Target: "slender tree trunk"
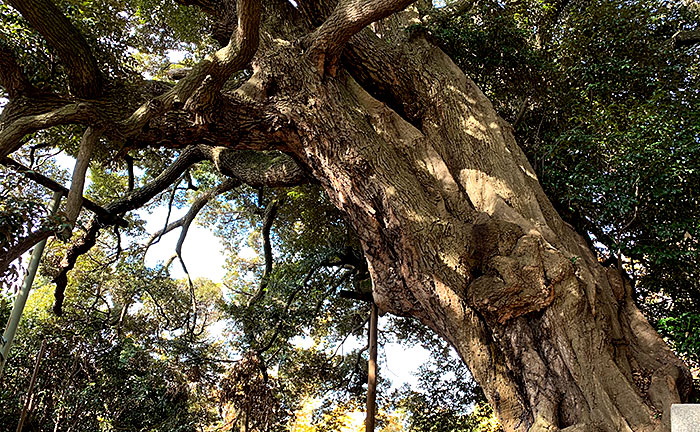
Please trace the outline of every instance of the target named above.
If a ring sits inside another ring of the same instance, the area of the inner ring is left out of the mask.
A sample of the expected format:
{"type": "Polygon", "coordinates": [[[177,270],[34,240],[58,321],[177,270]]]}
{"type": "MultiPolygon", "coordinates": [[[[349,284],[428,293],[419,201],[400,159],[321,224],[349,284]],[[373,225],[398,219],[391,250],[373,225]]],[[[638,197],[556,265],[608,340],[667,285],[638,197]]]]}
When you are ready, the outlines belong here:
{"type": "Polygon", "coordinates": [[[377,365],[377,344],[378,322],[378,309],[376,304],[372,303],[371,306],[370,320],[368,336],[369,354],[368,371],[367,408],[365,427],[365,432],[374,432],[375,428],[376,406],[377,365]]]}
{"type": "Polygon", "coordinates": [[[35,367],[32,374],[29,386],[28,387],[25,403],[23,407],[18,425],[16,431],[21,432],[23,428],[24,423],[32,407],[34,394],[33,395],[34,388],[38,374],[41,361],[43,357],[46,347],[46,338],[42,342],[40,349],[35,362],[35,367]]]}
{"type": "Polygon", "coordinates": [[[515,142],[511,126],[497,116],[490,102],[444,53],[417,36],[405,44],[390,45],[366,33],[355,36],[346,52],[347,72],[339,70],[336,76],[320,76],[316,67],[293,48],[276,50],[254,63],[262,88],[273,89],[278,109],[296,132],[286,138],[290,153],[322,183],[335,205],[344,211],[362,241],[374,284],[373,297],[383,311],[417,318],[448,340],[468,365],[507,431],[550,430],[652,431],[669,429],[669,404],[683,400],[692,385],[687,368],[679,361],[634,305],[630,285],[623,281],[616,270],[602,267],[583,239],[559,217],[543,192],[531,166],[515,142]]]}

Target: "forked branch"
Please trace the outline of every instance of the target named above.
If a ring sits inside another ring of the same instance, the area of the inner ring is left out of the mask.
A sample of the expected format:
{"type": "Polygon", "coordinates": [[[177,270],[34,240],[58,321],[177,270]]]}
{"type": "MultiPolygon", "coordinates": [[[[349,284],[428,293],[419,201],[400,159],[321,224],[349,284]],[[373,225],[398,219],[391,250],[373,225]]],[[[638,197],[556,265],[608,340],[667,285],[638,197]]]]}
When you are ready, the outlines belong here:
{"type": "Polygon", "coordinates": [[[136,134],[153,118],[164,113],[177,104],[184,104],[190,109],[197,111],[201,106],[202,101],[211,99],[222,87],[231,74],[245,67],[250,61],[257,50],[259,42],[259,32],[261,5],[259,0],[238,0],[237,6],[238,20],[238,26],[227,45],[214,53],[209,55],[196,66],[168,92],[144,104],[127,119],[123,126],[123,132],[126,137],[136,134]]]}
{"type": "Polygon", "coordinates": [[[185,216],[169,224],[164,228],[152,234],[145,246],[146,250],[161,237],[177,228],[182,228],[181,233],[176,248],[176,254],[181,254],[183,244],[191,224],[197,215],[201,210],[210,200],[223,193],[230,191],[241,184],[239,181],[230,178],[225,180],[218,186],[207,191],[195,199],[185,216]]]}
{"type": "MultiPolygon", "coordinates": [[[[196,147],[185,149],[179,158],[150,183],[129,193],[122,198],[106,206],[107,212],[114,214],[121,214],[140,207],[168,187],[191,165],[204,159],[204,154],[196,147]]],[[[73,269],[78,258],[89,251],[96,243],[100,229],[110,224],[99,216],[95,216],[91,219],[86,228],[86,233],[70,246],[61,262],[59,272],[53,281],[56,285],[55,292],[55,302],[53,307],[54,313],[61,316],[65,290],[67,283],[67,274],[73,269]]]]}
{"type": "Polygon", "coordinates": [[[255,294],[250,298],[246,306],[249,307],[260,300],[264,295],[268,285],[269,279],[273,269],[273,263],[272,248],[270,236],[270,232],[275,218],[281,202],[280,200],[275,200],[267,206],[263,218],[262,234],[263,244],[263,252],[265,263],[264,271],[260,281],[259,287],[255,294]]]}
{"type": "MultiPolygon", "coordinates": [[[[111,214],[122,214],[142,206],[177,180],[187,168],[196,163],[206,159],[212,160],[221,172],[231,177],[202,198],[201,207],[190,209],[192,220],[208,200],[215,196],[233,188],[238,184],[245,183],[252,185],[277,186],[285,185],[290,186],[305,183],[310,180],[289,156],[274,152],[259,152],[255,158],[248,152],[241,152],[244,156],[236,157],[237,151],[221,148],[213,148],[201,145],[186,148],[179,158],[150,183],[129,193],[122,198],[106,206],[105,210],[111,214]],[[270,183],[264,183],[267,179],[270,183]]],[[[79,256],[85,253],[95,244],[99,230],[110,223],[98,216],[89,221],[86,234],[73,244],[62,260],[60,272],[54,280],[56,287],[54,311],[60,315],[65,288],[67,284],[67,275],[74,266],[79,256]]],[[[168,225],[167,231],[190,224],[185,216],[184,220],[178,221],[168,225]]],[[[184,229],[179,242],[179,251],[188,230],[184,229]]]]}
{"type": "Polygon", "coordinates": [[[331,76],[335,76],[339,56],[346,42],[354,35],[371,23],[386,17],[405,8],[416,0],[340,0],[332,13],[316,31],[310,35],[311,41],[309,52],[313,57],[319,74],[324,75],[327,71],[331,76]]]}

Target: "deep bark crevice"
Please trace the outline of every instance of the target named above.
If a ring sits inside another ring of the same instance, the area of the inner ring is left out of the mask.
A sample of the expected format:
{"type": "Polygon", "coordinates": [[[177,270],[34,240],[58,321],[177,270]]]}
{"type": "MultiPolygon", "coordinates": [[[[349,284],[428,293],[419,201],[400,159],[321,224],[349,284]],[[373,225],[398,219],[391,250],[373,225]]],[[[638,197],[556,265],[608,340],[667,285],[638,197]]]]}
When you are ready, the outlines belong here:
{"type": "MultiPolygon", "coordinates": [[[[607,430],[650,430],[667,427],[669,404],[686,393],[665,392],[651,402],[646,390],[629,380],[628,362],[649,362],[633,350],[613,349],[609,339],[625,338],[635,329],[654,334],[647,322],[630,320],[631,301],[629,290],[615,297],[608,272],[600,266],[582,238],[560,219],[538,185],[534,172],[513,139],[511,127],[497,117],[484,95],[435,48],[417,40],[411,51],[421,65],[432,64],[413,87],[414,93],[394,93],[423,103],[427,109],[421,113],[424,130],[417,130],[407,119],[373,97],[349,75],[320,79],[309,69],[286,66],[287,56],[282,50],[274,60],[259,66],[277,71],[279,91],[300,104],[284,108],[302,143],[288,146],[326,189],[334,203],[346,214],[361,238],[373,280],[375,301],[386,311],[418,318],[454,344],[498,412],[506,430],[553,430],[566,427],[607,430]],[[664,408],[663,421],[654,418],[657,407],[664,408]],[[449,92],[441,83],[461,83],[449,92]]],[[[683,366],[656,335],[655,350],[662,355],[646,367],[647,373],[682,383],[683,366]],[[682,373],[665,372],[666,364],[682,373]]],[[[417,77],[408,67],[399,73],[417,77]]]]}

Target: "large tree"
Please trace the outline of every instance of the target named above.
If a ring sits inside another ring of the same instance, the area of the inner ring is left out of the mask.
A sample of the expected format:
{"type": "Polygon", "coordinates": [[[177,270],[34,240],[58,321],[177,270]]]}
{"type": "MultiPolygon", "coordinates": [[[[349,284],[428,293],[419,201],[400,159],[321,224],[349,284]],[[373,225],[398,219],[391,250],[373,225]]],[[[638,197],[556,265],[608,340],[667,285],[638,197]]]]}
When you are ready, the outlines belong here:
{"type": "MultiPolygon", "coordinates": [[[[9,98],[0,118],[0,158],[24,151],[25,144],[58,127],[77,124],[85,130],[75,149],[77,161],[67,198],[62,236],[67,237],[80,212],[87,168],[92,159],[115,160],[145,151],[180,152],[177,158],[140,189],[130,185],[123,195],[98,211],[66,253],[56,279],[56,313],[60,313],[67,275],[79,255],[93,246],[102,227],[121,224],[120,215],[140,207],[181,178],[189,167],[206,160],[231,179],[213,188],[204,201],[241,183],[257,187],[291,186],[311,182],[320,184],[358,236],[371,279],[373,299],[383,311],[419,319],[455,347],[486,395],[506,430],[635,431],[668,430],[670,404],[686,399],[693,384],[689,372],[639,312],[622,268],[601,266],[584,238],[559,216],[541,188],[534,170],[514,139],[513,130],[474,83],[415,24],[420,15],[409,0],[267,0],[181,0],[208,15],[211,22],[197,14],[183,15],[194,28],[201,23],[222,46],[188,69],[173,70],[168,79],[144,80],[113,58],[130,45],[125,40],[147,32],[151,17],[132,20],[126,2],[104,3],[100,14],[70,2],[55,4],[50,0],[8,0],[6,11],[34,29],[26,45],[37,47],[35,54],[15,50],[23,44],[4,41],[0,49],[0,84],[9,98]],[[100,20],[124,21],[121,33],[100,36],[100,20]],[[45,77],[36,52],[48,52],[51,66],[45,77]]],[[[44,228],[27,231],[3,246],[1,264],[5,266],[53,230],[44,228]]],[[[171,225],[185,232],[202,203],[187,217],[171,225]]]]}

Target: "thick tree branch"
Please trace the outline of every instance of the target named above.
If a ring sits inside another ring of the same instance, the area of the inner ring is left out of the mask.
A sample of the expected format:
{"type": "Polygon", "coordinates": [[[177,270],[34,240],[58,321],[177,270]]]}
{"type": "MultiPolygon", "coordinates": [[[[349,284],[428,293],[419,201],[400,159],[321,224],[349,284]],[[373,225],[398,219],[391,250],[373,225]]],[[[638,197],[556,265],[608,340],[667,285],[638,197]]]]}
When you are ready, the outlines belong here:
{"type": "Polygon", "coordinates": [[[198,64],[168,92],[146,103],[133,113],[123,124],[123,132],[125,136],[130,136],[139,132],[153,118],[164,113],[179,104],[185,104],[187,108],[200,113],[207,106],[206,102],[211,100],[231,75],[246,66],[257,50],[259,42],[259,30],[261,5],[259,0],[238,0],[237,8],[238,18],[238,26],[227,46],[208,56],[198,64]]]}
{"type": "Polygon", "coordinates": [[[233,150],[223,147],[205,147],[205,151],[208,159],[212,161],[219,172],[254,187],[273,187],[294,186],[310,182],[311,178],[294,159],[284,153],[276,152],[261,152],[246,150],[233,150]]]}
{"type": "Polygon", "coordinates": [[[205,146],[193,146],[185,149],[174,162],[170,165],[150,183],[127,194],[123,197],[106,206],[105,209],[114,213],[119,214],[136,209],[144,205],[159,193],[163,191],[180,177],[186,169],[193,165],[206,159],[205,146]]]}
{"type": "Polygon", "coordinates": [[[675,48],[690,46],[700,43],[700,29],[694,29],[696,30],[680,31],[673,36],[673,43],[675,48]]]}
{"type": "Polygon", "coordinates": [[[105,136],[113,141],[121,142],[124,138],[119,129],[121,125],[120,120],[126,118],[141,104],[166,93],[172,88],[171,84],[155,81],[142,81],[112,87],[110,92],[99,100],[89,101],[81,101],[38,90],[19,94],[10,100],[0,114],[0,157],[11,154],[26,142],[24,138],[28,134],[55,126],[70,124],[81,124],[87,126],[99,125],[105,128],[105,136]]]}
{"type": "Polygon", "coordinates": [[[27,134],[58,125],[70,123],[88,123],[92,121],[96,118],[96,113],[94,107],[87,103],[71,103],[52,110],[48,112],[23,116],[8,124],[0,133],[0,158],[3,158],[20,148],[23,143],[23,139],[27,134]]]}
{"type": "Polygon", "coordinates": [[[83,197],[83,192],[87,170],[92,157],[93,152],[98,143],[102,133],[100,129],[88,127],[81,140],[80,147],[76,162],[72,176],[71,187],[67,197],[66,206],[66,214],[68,222],[72,225],[75,224],[82,207],[83,197]]]}
{"type": "Polygon", "coordinates": [[[411,73],[416,67],[412,58],[407,58],[402,52],[383,40],[367,29],[356,35],[348,44],[348,48],[343,53],[343,65],[348,71],[364,88],[369,89],[374,97],[384,102],[410,123],[420,129],[424,114],[428,107],[420,102],[423,95],[428,91],[422,81],[414,79],[411,73]]]}
{"type": "Polygon", "coordinates": [[[315,60],[316,67],[321,76],[328,72],[331,76],[335,76],[339,56],[346,42],[354,35],[373,22],[377,21],[405,8],[416,0],[340,0],[335,9],[322,25],[310,36],[310,47],[309,52],[315,60]]]}
{"type": "Polygon", "coordinates": [[[188,73],[193,69],[189,67],[183,67],[185,68],[181,68],[171,69],[167,71],[167,75],[169,79],[176,81],[178,81],[186,77],[188,73]]]}
{"type": "Polygon", "coordinates": [[[8,0],[8,3],[18,10],[43,37],[58,54],[64,64],[68,77],[71,93],[80,98],[95,98],[101,95],[103,83],[103,77],[96,60],[86,40],[78,30],[62,13],[51,0],[8,0]]]}
{"type": "Polygon", "coordinates": [[[242,149],[263,150],[274,149],[280,140],[275,134],[280,130],[273,130],[274,124],[270,120],[276,118],[276,113],[267,111],[264,105],[240,94],[228,94],[220,96],[213,104],[209,104],[207,116],[209,123],[205,126],[196,122],[191,113],[182,109],[173,110],[150,121],[147,128],[130,138],[131,145],[135,148],[150,146],[174,148],[180,148],[197,143],[242,149]]]}

